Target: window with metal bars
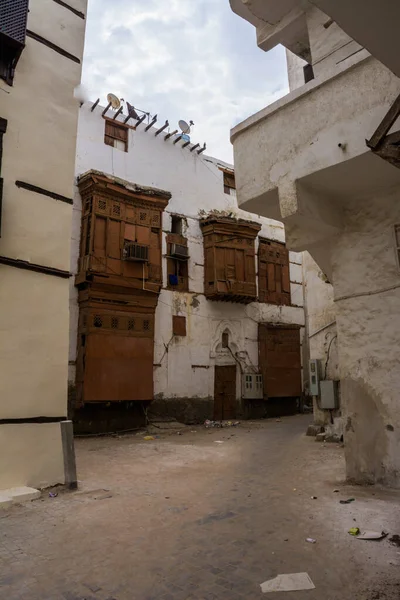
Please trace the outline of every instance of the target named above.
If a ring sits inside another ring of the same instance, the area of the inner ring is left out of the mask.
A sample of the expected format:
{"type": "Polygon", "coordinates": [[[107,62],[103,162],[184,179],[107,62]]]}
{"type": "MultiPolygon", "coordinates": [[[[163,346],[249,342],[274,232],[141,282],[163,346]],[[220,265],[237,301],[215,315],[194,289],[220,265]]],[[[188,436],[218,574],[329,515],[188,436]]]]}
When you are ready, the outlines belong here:
{"type": "Polygon", "coordinates": [[[10,85],[12,85],[14,75],[17,64],[25,44],[28,9],[29,0],[0,0],[0,77],[10,85]]]}

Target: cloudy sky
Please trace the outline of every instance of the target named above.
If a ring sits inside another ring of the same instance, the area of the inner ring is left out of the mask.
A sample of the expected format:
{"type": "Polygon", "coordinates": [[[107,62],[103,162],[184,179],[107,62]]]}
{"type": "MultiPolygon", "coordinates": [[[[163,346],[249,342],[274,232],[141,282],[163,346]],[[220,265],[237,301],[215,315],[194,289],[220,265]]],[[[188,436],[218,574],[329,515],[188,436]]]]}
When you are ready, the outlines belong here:
{"type": "Polygon", "coordinates": [[[104,105],[107,93],[111,92],[153,115],[157,113],[159,124],[168,119],[174,130],[179,119],[192,120],[196,123],[191,138],[194,142],[207,143],[207,154],[232,162],[232,149],[229,139],[229,128],[288,92],[284,50],[280,46],[267,54],[256,47],[255,28],[231,12],[228,0],[89,0],[83,80],[92,101],[99,97],[104,105]]]}

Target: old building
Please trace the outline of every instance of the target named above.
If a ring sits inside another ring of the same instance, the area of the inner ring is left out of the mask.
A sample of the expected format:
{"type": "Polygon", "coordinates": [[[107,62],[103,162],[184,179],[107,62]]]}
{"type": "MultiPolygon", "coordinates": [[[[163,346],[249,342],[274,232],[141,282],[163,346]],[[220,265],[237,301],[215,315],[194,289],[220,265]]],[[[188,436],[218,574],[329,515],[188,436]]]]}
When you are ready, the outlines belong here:
{"type": "Polygon", "coordinates": [[[1,146],[0,241],[0,489],[23,485],[42,486],[66,481],[73,485],[73,445],[70,438],[71,424],[67,422],[67,395],[70,240],[78,105],[73,96],[75,87],[80,80],[84,40],[86,0],[56,1],[0,0],[0,142],[1,146]]]}
{"type": "Polygon", "coordinates": [[[349,477],[359,482],[377,482],[400,487],[400,412],[398,398],[400,387],[400,368],[397,350],[400,340],[400,276],[399,267],[400,179],[398,146],[400,74],[398,39],[395,30],[400,17],[400,8],[397,2],[352,2],[325,0],[304,3],[297,0],[279,3],[268,0],[230,0],[233,10],[256,27],[258,45],[266,51],[281,42],[287,49],[291,93],[236,126],[232,131],[238,199],[240,208],[284,221],[288,248],[297,251],[308,251],[332,286],[324,289],[323,298],[313,299],[311,308],[316,318],[316,337],[328,333],[328,338],[315,344],[323,360],[321,378],[326,381],[314,391],[320,403],[329,386],[333,396],[324,405],[328,411],[335,407],[333,378],[340,380],[339,393],[344,425],[347,471],[349,477]],[[337,345],[339,360],[338,372],[333,372],[335,359],[328,355],[337,345]]]}
{"type": "Polygon", "coordinates": [[[125,428],[143,418],[145,411],[187,422],[201,421],[207,418],[232,419],[250,415],[262,416],[275,405],[278,412],[292,409],[301,394],[301,344],[304,328],[302,272],[302,255],[285,249],[283,224],[247,213],[237,207],[233,166],[204,155],[204,148],[154,122],[150,123],[90,104],[83,104],[79,117],[71,262],[75,280],[71,282],[70,397],[77,429],[103,429],[107,427],[125,428]]]}

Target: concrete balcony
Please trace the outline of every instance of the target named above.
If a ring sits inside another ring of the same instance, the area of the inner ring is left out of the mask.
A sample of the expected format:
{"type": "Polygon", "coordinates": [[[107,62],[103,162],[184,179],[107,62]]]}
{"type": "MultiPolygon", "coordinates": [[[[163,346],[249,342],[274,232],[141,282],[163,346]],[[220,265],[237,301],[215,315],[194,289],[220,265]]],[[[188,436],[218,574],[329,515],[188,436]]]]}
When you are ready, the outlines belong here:
{"type": "MultiPolygon", "coordinates": [[[[314,246],[323,245],[343,227],[343,215],[348,201],[400,185],[400,171],[374,154],[367,148],[365,140],[370,137],[400,91],[399,79],[363,50],[343,62],[343,66],[325,76],[312,81],[247,119],[232,130],[231,137],[234,147],[235,169],[238,203],[242,209],[285,222],[288,246],[295,251],[309,250],[314,246]]],[[[320,255],[319,263],[329,277],[330,268],[320,255]]],[[[392,131],[400,129],[397,121],[392,131]]]]}

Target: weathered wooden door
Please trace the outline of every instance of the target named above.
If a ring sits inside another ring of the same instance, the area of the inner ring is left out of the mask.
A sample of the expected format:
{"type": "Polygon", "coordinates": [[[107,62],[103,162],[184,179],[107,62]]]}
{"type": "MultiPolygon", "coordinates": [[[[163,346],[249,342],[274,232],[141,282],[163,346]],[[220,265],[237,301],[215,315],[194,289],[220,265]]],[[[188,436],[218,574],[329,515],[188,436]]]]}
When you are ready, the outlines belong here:
{"type": "Polygon", "coordinates": [[[214,420],[227,420],[236,418],[236,365],[230,366],[215,366],[214,404],[214,420]]]}
{"type": "Polygon", "coordinates": [[[265,324],[259,324],[259,359],[260,369],[263,375],[264,394],[264,398],[289,397],[297,397],[301,396],[301,364],[300,341],[300,329],[296,326],[292,326],[265,324]]]}

